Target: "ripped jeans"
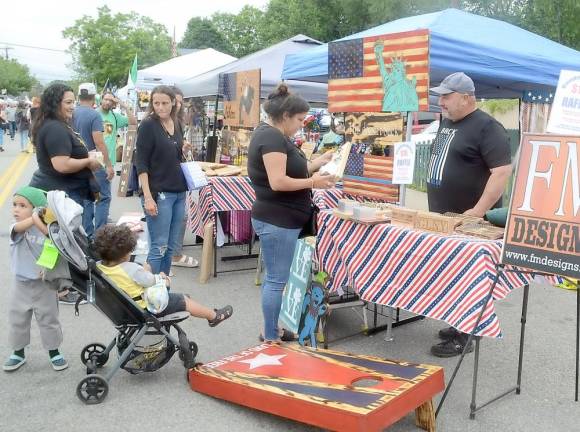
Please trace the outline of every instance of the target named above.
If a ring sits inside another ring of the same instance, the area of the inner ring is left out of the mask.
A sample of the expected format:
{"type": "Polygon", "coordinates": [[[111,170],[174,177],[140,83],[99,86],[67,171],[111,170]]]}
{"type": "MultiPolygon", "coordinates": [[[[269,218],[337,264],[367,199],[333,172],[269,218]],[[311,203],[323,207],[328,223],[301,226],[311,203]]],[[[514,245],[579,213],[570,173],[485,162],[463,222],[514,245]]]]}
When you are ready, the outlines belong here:
{"type": "Polygon", "coordinates": [[[152,274],[157,274],[163,272],[167,275],[169,275],[172,262],[172,257],[180,241],[180,236],[182,235],[181,228],[185,214],[185,202],[186,192],[159,192],[157,200],[157,204],[158,212],[157,216],[152,216],[146,215],[146,219],[149,236],[149,252],[147,257],[147,261],[151,267],[152,274]]]}

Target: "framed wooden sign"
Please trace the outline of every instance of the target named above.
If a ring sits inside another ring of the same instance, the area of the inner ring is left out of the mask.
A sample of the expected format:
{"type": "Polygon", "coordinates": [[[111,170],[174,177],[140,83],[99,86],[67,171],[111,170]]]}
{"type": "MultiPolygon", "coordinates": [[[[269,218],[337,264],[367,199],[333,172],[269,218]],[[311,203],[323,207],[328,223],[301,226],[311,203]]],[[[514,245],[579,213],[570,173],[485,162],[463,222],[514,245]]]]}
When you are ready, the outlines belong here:
{"type": "Polygon", "coordinates": [[[580,279],[580,137],[544,134],[524,134],[520,149],[520,154],[514,184],[506,229],[502,254],[502,262],[539,271],[567,276],[580,279]]]}
{"type": "Polygon", "coordinates": [[[228,126],[247,127],[256,127],[260,119],[260,102],[261,70],[259,69],[224,74],[220,74],[219,79],[219,87],[218,91],[224,98],[224,125],[228,126]]]}
{"type": "Polygon", "coordinates": [[[128,192],[128,186],[132,164],[133,154],[135,150],[136,143],[137,129],[136,125],[129,125],[127,134],[126,135],[126,141],[123,150],[121,174],[117,194],[120,197],[126,197],[128,192]]]}
{"type": "Polygon", "coordinates": [[[401,112],[428,111],[429,65],[429,30],[425,29],[331,42],[328,49],[328,109],[332,112],[401,112]]]}

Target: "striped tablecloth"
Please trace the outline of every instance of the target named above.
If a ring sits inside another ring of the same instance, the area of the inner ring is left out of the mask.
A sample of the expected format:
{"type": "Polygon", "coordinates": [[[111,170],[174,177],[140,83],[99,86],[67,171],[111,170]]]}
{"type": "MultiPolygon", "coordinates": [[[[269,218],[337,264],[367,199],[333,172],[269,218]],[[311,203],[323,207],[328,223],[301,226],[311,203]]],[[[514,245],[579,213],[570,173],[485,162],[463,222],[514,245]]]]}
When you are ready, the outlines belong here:
{"type": "MultiPolygon", "coordinates": [[[[330,290],[335,291],[344,286],[352,287],[363,300],[406,310],[418,314],[441,320],[464,332],[471,332],[494,278],[495,264],[499,262],[502,242],[458,236],[445,236],[393,226],[389,224],[364,225],[341,219],[327,211],[319,213],[319,230],[317,244],[318,257],[321,268],[330,275],[330,290]]],[[[527,273],[503,273],[494,291],[493,299],[497,300],[505,298],[511,291],[528,283],[533,277],[527,273]]],[[[476,335],[501,338],[501,331],[493,300],[487,305],[480,325],[476,330],[476,335]]]]}
{"type": "Polygon", "coordinates": [[[199,190],[199,199],[195,199],[196,192],[189,192],[187,201],[188,207],[188,229],[198,236],[203,237],[204,226],[209,222],[214,222],[214,234],[215,232],[215,214],[220,211],[251,210],[255,195],[249,177],[245,176],[233,176],[229,177],[208,177],[208,185],[199,190]]]}
{"type": "MultiPolygon", "coordinates": [[[[208,177],[209,184],[198,191],[188,193],[187,201],[188,217],[188,229],[198,236],[203,237],[204,226],[210,221],[214,221],[214,234],[215,232],[215,213],[219,211],[251,210],[255,198],[255,194],[248,176],[232,176],[230,177],[208,177]]],[[[337,207],[338,200],[345,197],[341,189],[336,188],[325,190],[315,189],[313,193],[313,201],[322,209],[331,209],[337,207]]],[[[364,198],[357,197],[361,202],[364,198]]]]}

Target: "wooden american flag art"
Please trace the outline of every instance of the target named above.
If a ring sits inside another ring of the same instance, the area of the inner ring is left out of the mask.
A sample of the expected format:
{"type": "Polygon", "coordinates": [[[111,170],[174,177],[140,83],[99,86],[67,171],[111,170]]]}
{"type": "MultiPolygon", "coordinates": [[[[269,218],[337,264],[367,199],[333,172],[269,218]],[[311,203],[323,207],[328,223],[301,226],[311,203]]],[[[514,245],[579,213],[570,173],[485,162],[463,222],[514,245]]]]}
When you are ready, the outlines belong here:
{"type": "Polygon", "coordinates": [[[198,365],[189,371],[188,377],[191,388],[195,391],[238,404],[333,431],[356,432],[379,432],[414,410],[416,414],[416,425],[430,432],[435,432],[435,420],[431,398],[444,389],[444,375],[441,367],[327,350],[316,350],[292,344],[262,344],[212,362],[198,365]]]}
{"type": "Polygon", "coordinates": [[[388,202],[398,202],[399,196],[399,190],[398,186],[392,184],[393,166],[393,157],[377,156],[362,153],[357,145],[353,147],[347,161],[343,177],[343,189],[346,194],[362,196],[388,202]]]}
{"type": "Polygon", "coordinates": [[[329,79],[328,84],[328,109],[332,112],[377,112],[428,111],[429,65],[429,30],[422,29],[412,31],[333,42],[329,43],[328,58],[329,79]]]}

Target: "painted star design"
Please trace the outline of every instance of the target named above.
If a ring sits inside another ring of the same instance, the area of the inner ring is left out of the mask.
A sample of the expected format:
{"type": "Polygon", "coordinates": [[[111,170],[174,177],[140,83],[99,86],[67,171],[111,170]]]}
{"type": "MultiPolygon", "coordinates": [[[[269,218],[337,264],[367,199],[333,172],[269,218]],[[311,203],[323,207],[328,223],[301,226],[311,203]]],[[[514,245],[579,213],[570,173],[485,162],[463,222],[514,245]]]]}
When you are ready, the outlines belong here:
{"type": "Polygon", "coordinates": [[[247,363],[250,365],[249,369],[251,370],[262,366],[273,365],[283,365],[279,360],[287,356],[285,355],[270,355],[259,353],[257,356],[251,359],[242,360],[238,361],[242,363],[247,363]]]}

